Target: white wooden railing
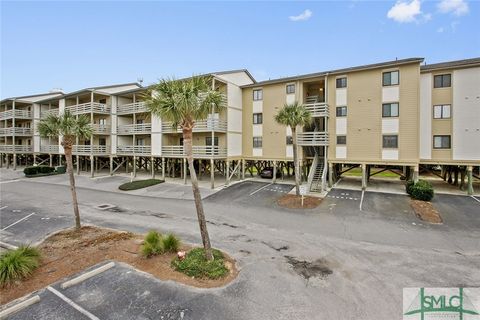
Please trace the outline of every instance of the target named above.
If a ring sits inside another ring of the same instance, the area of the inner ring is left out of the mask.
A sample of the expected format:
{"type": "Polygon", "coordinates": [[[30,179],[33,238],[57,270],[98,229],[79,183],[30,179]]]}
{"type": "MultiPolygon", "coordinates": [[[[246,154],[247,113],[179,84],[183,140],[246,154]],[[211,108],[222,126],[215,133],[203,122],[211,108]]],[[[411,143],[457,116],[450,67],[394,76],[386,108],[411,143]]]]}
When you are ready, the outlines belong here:
{"type": "Polygon", "coordinates": [[[117,127],[117,133],[120,134],[134,134],[151,133],[151,123],[145,123],[143,124],[139,124],[121,125],[117,127]]]}
{"type": "Polygon", "coordinates": [[[96,113],[109,114],[111,110],[111,108],[109,105],[95,102],[88,102],[86,103],[81,104],[65,107],[67,108],[64,109],[69,111],[73,114],[80,114],[89,113],[91,112],[96,113]]]}
{"type": "Polygon", "coordinates": [[[33,135],[33,130],[32,128],[16,127],[9,127],[5,128],[0,128],[0,135],[4,136],[7,135],[7,136],[14,135],[25,135],[30,136],[28,135],[33,135]]]}
{"type": "Polygon", "coordinates": [[[33,150],[33,146],[29,145],[0,145],[0,152],[14,152],[18,153],[23,152],[32,152],[33,150]]]}
{"type": "Polygon", "coordinates": [[[110,146],[102,145],[74,145],[73,148],[73,153],[80,154],[105,154],[110,151],[110,146]]]}
{"type": "Polygon", "coordinates": [[[136,103],[131,103],[118,106],[117,109],[117,115],[126,114],[141,113],[146,112],[148,111],[145,103],[143,102],[134,102],[136,103]]]}
{"type": "Polygon", "coordinates": [[[16,110],[11,109],[6,111],[0,112],[0,120],[2,120],[12,118],[23,118],[30,119],[34,116],[33,115],[32,111],[15,109],[16,110]]]}
{"type": "Polygon", "coordinates": [[[297,134],[297,144],[301,146],[324,146],[328,145],[329,141],[328,133],[326,132],[302,132],[297,134]]]}
{"type": "Polygon", "coordinates": [[[316,102],[314,103],[307,103],[305,104],[305,108],[310,112],[312,117],[325,117],[329,116],[329,108],[327,104],[325,103],[316,102]]]}
{"type": "MultiPolygon", "coordinates": [[[[202,120],[196,121],[192,132],[208,132],[212,131],[225,132],[227,131],[227,123],[225,120],[217,119],[210,119],[206,120],[202,120]]],[[[180,127],[174,128],[171,122],[162,122],[162,133],[181,133],[182,131],[180,127]]]]}
{"type": "MultiPolygon", "coordinates": [[[[193,157],[225,157],[227,154],[227,150],[225,147],[211,146],[192,146],[193,157]]],[[[162,156],[176,156],[181,157],[185,156],[184,147],[182,146],[162,146],[162,156]]]]}
{"type": "Polygon", "coordinates": [[[151,153],[151,146],[147,145],[127,145],[123,146],[117,146],[117,154],[137,154],[150,155],[151,153]]]}
{"type": "Polygon", "coordinates": [[[41,118],[45,118],[49,115],[53,114],[54,115],[58,115],[59,113],[59,109],[57,108],[58,109],[42,110],[41,113],[41,118]]]}
{"type": "Polygon", "coordinates": [[[111,134],[111,129],[110,125],[97,124],[93,124],[91,125],[94,134],[111,134]]]}
{"type": "Polygon", "coordinates": [[[40,152],[43,153],[59,153],[59,146],[57,145],[41,145],[40,148],[40,152]]]}

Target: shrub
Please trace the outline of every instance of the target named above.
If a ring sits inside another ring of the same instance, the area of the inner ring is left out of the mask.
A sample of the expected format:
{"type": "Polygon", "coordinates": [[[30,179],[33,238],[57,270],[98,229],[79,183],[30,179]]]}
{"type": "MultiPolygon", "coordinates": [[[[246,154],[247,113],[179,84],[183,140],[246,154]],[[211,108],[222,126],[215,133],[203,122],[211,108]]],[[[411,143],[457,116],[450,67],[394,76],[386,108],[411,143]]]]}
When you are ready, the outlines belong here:
{"type": "Polygon", "coordinates": [[[162,241],[164,250],[168,252],[178,252],[178,251],[180,247],[180,239],[174,235],[173,234],[169,234],[165,237],[163,237],[162,241]]]}
{"type": "Polygon", "coordinates": [[[410,180],[408,182],[407,180],[406,187],[406,191],[408,195],[412,195],[412,189],[414,185],[414,181],[410,180]]]}
{"type": "Polygon", "coordinates": [[[418,182],[414,184],[411,190],[411,194],[412,198],[419,200],[426,201],[430,201],[434,196],[434,191],[432,185],[427,181],[423,180],[419,180],[418,182]]]}
{"type": "Polygon", "coordinates": [[[148,232],[144,239],[144,242],[141,247],[141,252],[143,256],[147,258],[156,255],[163,253],[164,251],[162,240],[162,236],[157,232],[153,230],[148,232]]]}
{"type": "Polygon", "coordinates": [[[191,277],[201,278],[216,279],[223,277],[229,272],[225,265],[223,255],[219,250],[212,249],[214,260],[210,261],[206,261],[204,250],[203,248],[195,248],[188,252],[183,260],[179,260],[178,258],[173,259],[171,264],[174,269],[191,277]]]}
{"type": "Polygon", "coordinates": [[[40,165],[42,166],[37,166],[38,170],[39,173],[43,173],[46,174],[51,173],[55,171],[55,168],[53,167],[46,166],[40,165]]]}
{"type": "Polygon", "coordinates": [[[165,182],[164,181],[159,179],[147,179],[145,180],[141,180],[130,182],[125,183],[119,186],[119,189],[124,191],[135,190],[155,185],[161,183],[165,182]]]}
{"type": "Polygon", "coordinates": [[[29,167],[25,167],[23,171],[25,175],[34,175],[39,173],[39,167],[37,166],[31,166],[29,167]]]}
{"type": "Polygon", "coordinates": [[[38,249],[28,246],[22,246],[14,250],[10,250],[0,256],[0,284],[2,287],[15,281],[23,279],[31,275],[34,270],[39,266],[40,254],[38,249]]]}

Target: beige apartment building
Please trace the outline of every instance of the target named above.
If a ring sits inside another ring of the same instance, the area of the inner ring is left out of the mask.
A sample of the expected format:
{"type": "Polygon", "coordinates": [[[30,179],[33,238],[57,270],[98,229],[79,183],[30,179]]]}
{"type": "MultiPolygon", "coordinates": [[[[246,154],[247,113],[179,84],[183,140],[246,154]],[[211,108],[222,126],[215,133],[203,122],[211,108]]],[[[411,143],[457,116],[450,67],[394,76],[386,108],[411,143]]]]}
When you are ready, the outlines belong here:
{"type": "MultiPolygon", "coordinates": [[[[246,175],[254,176],[266,167],[274,169],[273,182],[277,179],[277,171],[285,180],[293,175],[293,144],[291,130],[276,123],[274,117],[284,104],[299,101],[312,113],[312,124],[297,129],[297,141],[303,180],[312,192],[322,191],[333,184],[345,172],[356,167],[362,168],[362,187],[366,188],[373,167],[391,169],[406,179],[418,179],[419,173],[440,167],[442,176],[450,182],[467,179],[467,191],[472,192],[472,179],[479,179],[480,155],[480,58],[425,65],[422,58],[405,59],[258,82],[245,70],[211,73],[213,87],[225,95],[228,107],[220,111],[213,110],[207,119],[199,119],[194,130],[194,156],[200,176],[209,176],[213,188],[216,176],[223,176],[227,185],[232,178],[244,179],[246,175]]],[[[187,168],[183,149],[181,132],[169,123],[150,115],[142,101],[146,88],[136,83],[89,88],[66,94],[56,92],[43,95],[5,99],[0,102],[0,140],[1,164],[14,167],[18,164],[45,163],[55,164],[61,162],[62,149],[57,140],[39,138],[35,124],[50,112],[60,113],[67,109],[74,114],[89,114],[95,132],[90,139],[77,141],[74,151],[77,174],[87,170],[93,177],[99,171],[108,169],[109,173],[147,171],[153,174],[187,179],[187,168]]]]}

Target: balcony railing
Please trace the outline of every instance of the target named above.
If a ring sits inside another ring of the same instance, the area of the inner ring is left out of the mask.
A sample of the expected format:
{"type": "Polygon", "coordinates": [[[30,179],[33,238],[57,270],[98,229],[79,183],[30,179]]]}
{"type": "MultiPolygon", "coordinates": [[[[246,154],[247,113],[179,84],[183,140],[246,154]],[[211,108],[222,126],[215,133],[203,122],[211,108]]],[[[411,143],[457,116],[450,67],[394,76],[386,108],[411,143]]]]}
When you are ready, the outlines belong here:
{"type": "Polygon", "coordinates": [[[136,103],[131,103],[118,106],[117,109],[117,115],[128,114],[139,113],[143,113],[148,111],[145,103],[143,102],[134,102],[136,103]]]}
{"type": "Polygon", "coordinates": [[[12,118],[27,119],[31,119],[33,118],[33,114],[32,111],[15,109],[16,110],[11,109],[6,111],[0,112],[0,120],[3,120],[12,118]]]}
{"type": "Polygon", "coordinates": [[[16,127],[8,127],[6,128],[0,128],[0,136],[14,136],[12,135],[21,136],[29,136],[33,135],[33,130],[32,128],[16,127]]]}
{"type": "Polygon", "coordinates": [[[42,110],[41,113],[41,118],[45,118],[50,115],[52,114],[53,115],[58,115],[59,113],[59,109],[57,108],[58,109],[42,110]]]}
{"type": "Polygon", "coordinates": [[[88,102],[86,103],[81,104],[65,107],[67,108],[64,109],[69,111],[73,114],[80,114],[91,113],[91,112],[95,113],[108,114],[111,112],[111,107],[108,105],[100,103],[94,102],[88,102]]]}
{"type": "Polygon", "coordinates": [[[325,103],[316,102],[314,103],[307,103],[305,104],[305,108],[310,112],[312,117],[328,117],[329,115],[329,108],[327,104],[325,103]]]}
{"type": "Polygon", "coordinates": [[[59,153],[59,146],[57,145],[41,145],[40,148],[40,152],[43,153],[59,153]]]}
{"type": "MultiPolygon", "coordinates": [[[[225,147],[211,146],[192,146],[193,156],[196,157],[226,157],[227,153],[227,149],[225,147]]],[[[185,156],[184,147],[182,146],[162,146],[162,156],[166,156],[183,157],[185,156]]]]}
{"type": "Polygon", "coordinates": [[[73,153],[78,154],[106,154],[110,152],[110,146],[102,145],[74,145],[73,148],[73,153]]]}
{"type": "Polygon", "coordinates": [[[150,155],[151,153],[151,146],[145,145],[128,145],[124,146],[117,146],[117,154],[135,154],[150,155]]]}
{"type": "Polygon", "coordinates": [[[147,134],[151,133],[151,123],[146,123],[142,124],[138,124],[122,125],[117,127],[117,133],[121,135],[138,134],[147,134]]]}
{"type": "Polygon", "coordinates": [[[301,146],[324,146],[328,145],[329,141],[328,133],[326,132],[303,132],[297,134],[297,144],[301,146]]]}
{"type": "Polygon", "coordinates": [[[0,152],[4,152],[13,153],[13,152],[18,153],[29,153],[33,151],[33,146],[29,145],[0,145],[0,152]]]}
{"type": "Polygon", "coordinates": [[[98,124],[94,124],[90,126],[92,126],[93,132],[95,134],[111,134],[111,126],[109,125],[98,124]]]}
{"type": "MultiPolygon", "coordinates": [[[[226,132],[227,130],[227,123],[225,120],[217,119],[210,119],[206,120],[202,120],[196,121],[192,132],[211,132],[209,131],[226,132]]],[[[174,128],[171,122],[162,122],[162,133],[181,133],[182,131],[180,127],[174,128]]]]}

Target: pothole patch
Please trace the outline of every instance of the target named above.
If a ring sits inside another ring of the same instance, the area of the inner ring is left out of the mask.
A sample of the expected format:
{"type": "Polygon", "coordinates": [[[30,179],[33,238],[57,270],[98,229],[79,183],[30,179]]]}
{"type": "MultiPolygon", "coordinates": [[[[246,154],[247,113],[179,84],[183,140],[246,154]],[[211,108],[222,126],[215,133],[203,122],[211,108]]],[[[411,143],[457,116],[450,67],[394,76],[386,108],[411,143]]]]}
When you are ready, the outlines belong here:
{"type": "Polygon", "coordinates": [[[278,252],[284,251],[289,249],[289,246],[287,245],[282,245],[276,246],[266,242],[262,241],[263,245],[264,244],[270,248],[278,252]]]}
{"type": "Polygon", "coordinates": [[[115,208],[116,208],[116,206],[112,204],[102,204],[95,206],[95,208],[103,211],[107,210],[111,210],[115,208]]]}
{"type": "Polygon", "coordinates": [[[311,278],[319,278],[324,279],[328,276],[333,273],[333,272],[328,265],[328,262],[324,259],[319,259],[309,262],[310,261],[299,260],[293,257],[289,256],[283,256],[287,259],[287,263],[290,264],[295,272],[307,280],[311,278]]]}

